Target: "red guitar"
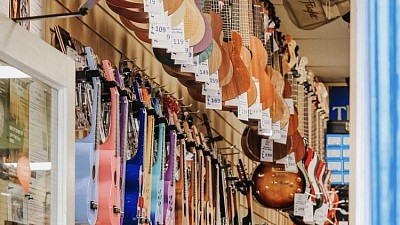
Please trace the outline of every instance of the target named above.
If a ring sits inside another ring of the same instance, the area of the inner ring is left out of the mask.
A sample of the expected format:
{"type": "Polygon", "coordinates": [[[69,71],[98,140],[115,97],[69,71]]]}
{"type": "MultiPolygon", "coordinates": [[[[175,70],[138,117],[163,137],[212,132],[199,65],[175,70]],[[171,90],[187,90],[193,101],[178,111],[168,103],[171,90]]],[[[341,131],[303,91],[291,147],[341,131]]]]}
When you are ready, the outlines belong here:
{"type": "Polygon", "coordinates": [[[98,209],[99,211],[96,224],[113,225],[120,224],[121,209],[120,206],[120,160],[119,151],[120,153],[119,144],[119,123],[117,118],[119,115],[119,97],[111,64],[108,60],[104,60],[102,63],[106,78],[105,84],[103,86],[104,88],[102,96],[102,104],[103,118],[108,118],[104,127],[106,131],[104,132],[109,135],[104,142],[100,144],[99,165],[100,163],[99,172],[99,205],[98,209]]]}

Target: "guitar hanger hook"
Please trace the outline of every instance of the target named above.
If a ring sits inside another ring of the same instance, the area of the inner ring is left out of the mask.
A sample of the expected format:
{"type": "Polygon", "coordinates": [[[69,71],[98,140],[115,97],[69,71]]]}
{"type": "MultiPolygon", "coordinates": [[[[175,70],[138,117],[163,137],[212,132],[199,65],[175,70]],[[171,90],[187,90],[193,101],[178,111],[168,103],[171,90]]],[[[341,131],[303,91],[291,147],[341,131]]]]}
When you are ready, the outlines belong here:
{"type": "Polygon", "coordinates": [[[187,105],[182,105],[181,108],[189,108],[193,105],[191,104],[187,105]]]}
{"type": "Polygon", "coordinates": [[[228,147],[217,148],[220,150],[228,150],[236,148],[236,145],[232,145],[228,147]]]}

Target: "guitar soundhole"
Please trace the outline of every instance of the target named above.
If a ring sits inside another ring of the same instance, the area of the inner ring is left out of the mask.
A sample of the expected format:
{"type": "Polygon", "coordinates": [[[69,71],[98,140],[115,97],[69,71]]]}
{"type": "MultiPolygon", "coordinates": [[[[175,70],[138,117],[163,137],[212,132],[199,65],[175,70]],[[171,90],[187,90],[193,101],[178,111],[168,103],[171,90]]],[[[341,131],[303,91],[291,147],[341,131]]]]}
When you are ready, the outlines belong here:
{"type": "Polygon", "coordinates": [[[117,173],[118,172],[114,171],[114,177],[113,178],[115,187],[117,184],[117,173]]]}
{"type": "Polygon", "coordinates": [[[92,167],[92,180],[94,181],[96,177],[95,168],[96,168],[94,164],[92,167]]]}

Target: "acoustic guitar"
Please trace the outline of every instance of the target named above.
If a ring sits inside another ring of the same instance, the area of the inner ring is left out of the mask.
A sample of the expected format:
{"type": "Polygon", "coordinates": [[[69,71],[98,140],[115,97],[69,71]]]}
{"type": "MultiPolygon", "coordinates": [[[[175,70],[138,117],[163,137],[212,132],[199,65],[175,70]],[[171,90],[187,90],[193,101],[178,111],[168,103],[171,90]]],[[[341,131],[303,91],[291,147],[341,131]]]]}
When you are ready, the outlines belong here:
{"type": "Polygon", "coordinates": [[[104,143],[100,143],[99,162],[100,160],[99,177],[99,210],[96,224],[120,224],[121,211],[120,186],[119,177],[120,179],[120,164],[119,127],[119,121],[117,118],[119,115],[119,101],[120,97],[116,86],[115,79],[112,69],[111,64],[108,60],[103,60],[102,64],[106,78],[102,95],[102,109],[104,114],[105,114],[103,118],[110,118],[104,122],[106,122],[106,133],[108,136],[104,143]]]}

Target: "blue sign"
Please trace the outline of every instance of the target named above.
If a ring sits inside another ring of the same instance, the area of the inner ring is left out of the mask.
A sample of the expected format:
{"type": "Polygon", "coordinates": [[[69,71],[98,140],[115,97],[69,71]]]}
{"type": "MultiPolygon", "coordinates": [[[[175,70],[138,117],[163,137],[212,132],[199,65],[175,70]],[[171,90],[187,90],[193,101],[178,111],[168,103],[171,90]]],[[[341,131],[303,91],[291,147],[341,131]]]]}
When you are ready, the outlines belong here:
{"type": "Polygon", "coordinates": [[[349,87],[345,86],[337,86],[339,87],[333,86],[335,87],[330,87],[329,94],[329,110],[330,110],[329,114],[330,120],[348,120],[349,110],[349,87]]]}

